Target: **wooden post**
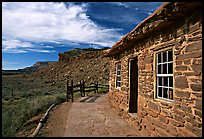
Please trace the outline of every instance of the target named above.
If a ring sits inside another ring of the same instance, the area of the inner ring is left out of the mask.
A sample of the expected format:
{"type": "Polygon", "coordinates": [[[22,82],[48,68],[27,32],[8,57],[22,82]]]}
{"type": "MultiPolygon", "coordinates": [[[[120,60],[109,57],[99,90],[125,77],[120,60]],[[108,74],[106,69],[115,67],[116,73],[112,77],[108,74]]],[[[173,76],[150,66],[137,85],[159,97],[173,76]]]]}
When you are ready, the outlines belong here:
{"type": "Polygon", "coordinates": [[[69,95],[69,91],[68,88],[69,84],[68,77],[67,78],[67,91],[66,98],[66,102],[69,102],[68,95],[69,95]]]}
{"type": "Polygon", "coordinates": [[[81,96],[82,98],[83,89],[82,91],[83,85],[82,87],[82,82],[80,80],[80,89],[81,96]]]}
{"type": "Polygon", "coordinates": [[[98,82],[97,80],[96,86],[97,94],[98,92],[98,82]]]}
{"type": "Polygon", "coordinates": [[[14,97],[14,95],[13,90],[12,88],[12,92],[11,95],[13,99],[14,97]]]}
{"type": "Polygon", "coordinates": [[[83,86],[82,84],[83,88],[82,86],[83,90],[83,95],[85,98],[85,83],[83,79],[83,86]]]}
{"type": "Polygon", "coordinates": [[[72,98],[71,97],[73,103],[73,78],[71,81],[71,96],[72,98]]]}

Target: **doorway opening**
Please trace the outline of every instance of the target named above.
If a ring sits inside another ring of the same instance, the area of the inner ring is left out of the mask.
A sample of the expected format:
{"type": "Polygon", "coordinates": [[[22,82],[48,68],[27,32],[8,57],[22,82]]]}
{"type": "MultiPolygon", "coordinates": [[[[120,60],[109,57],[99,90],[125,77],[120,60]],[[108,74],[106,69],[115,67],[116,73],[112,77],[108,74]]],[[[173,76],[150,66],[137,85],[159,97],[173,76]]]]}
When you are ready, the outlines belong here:
{"type": "Polygon", "coordinates": [[[130,77],[129,77],[130,79],[130,93],[129,108],[129,113],[137,113],[138,107],[138,58],[136,57],[132,59],[131,58],[129,63],[130,71],[130,75],[129,73],[130,77]]]}

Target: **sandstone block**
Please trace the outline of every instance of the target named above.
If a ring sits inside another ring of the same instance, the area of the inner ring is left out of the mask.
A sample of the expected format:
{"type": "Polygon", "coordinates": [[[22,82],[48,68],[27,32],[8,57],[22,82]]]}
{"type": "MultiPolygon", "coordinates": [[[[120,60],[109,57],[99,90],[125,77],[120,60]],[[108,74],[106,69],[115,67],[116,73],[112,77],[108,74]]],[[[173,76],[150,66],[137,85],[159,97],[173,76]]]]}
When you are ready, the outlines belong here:
{"type": "Polygon", "coordinates": [[[192,58],[198,58],[202,56],[202,51],[197,51],[199,52],[194,52],[186,54],[178,55],[176,56],[176,60],[182,60],[192,58]]]}
{"type": "Polygon", "coordinates": [[[202,50],[202,41],[198,42],[195,42],[187,45],[185,51],[185,52],[189,52],[202,50]]]}
{"type": "Polygon", "coordinates": [[[193,125],[192,125],[188,122],[187,123],[186,122],[184,126],[187,127],[185,128],[191,132],[193,131],[193,127],[192,129],[193,125]]]}
{"type": "Polygon", "coordinates": [[[202,83],[202,79],[191,79],[192,82],[197,83],[202,83]]]}
{"type": "Polygon", "coordinates": [[[176,91],[175,93],[177,97],[182,97],[189,98],[190,96],[190,92],[186,92],[185,90],[185,92],[181,91],[176,91]]]}
{"type": "Polygon", "coordinates": [[[160,120],[156,119],[153,125],[154,125],[165,130],[167,130],[166,127],[167,124],[164,123],[159,121],[160,120]]]}
{"type": "Polygon", "coordinates": [[[149,108],[157,112],[158,113],[160,113],[161,110],[159,105],[158,104],[151,101],[148,103],[149,108]]]}
{"type": "Polygon", "coordinates": [[[187,66],[176,66],[175,69],[177,71],[186,71],[187,70],[187,66]]]}
{"type": "Polygon", "coordinates": [[[191,61],[189,60],[185,60],[184,63],[185,64],[189,65],[190,63],[191,65],[191,61]]]}
{"type": "Polygon", "coordinates": [[[192,119],[189,121],[193,126],[197,126],[198,127],[200,123],[195,120],[196,119],[192,119]]]}
{"type": "Polygon", "coordinates": [[[170,124],[166,124],[166,126],[167,132],[168,132],[173,135],[176,136],[177,136],[177,128],[174,126],[170,124]]]}
{"type": "Polygon", "coordinates": [[[181,51],[182,50],[175,50],[174,53],[175,55],[179,55],[181,51]]]}
{"type": "Polygon", "coordinates": [[[191,93],[197,97],[201,97],[200,98],[202,97],[202,93],[198,93],[195,92],[191,93]]]}
{"type": "Polygon", "coordinates": [[[144,60],[146,64],[152,63],[153,62],[153,58],[151,57],[145,57],[145,60],[144,60]]]}
{"type": "Polygon", "coordinates": [[[181,76],[182,74],[182,72],[179,72],[175,71],[174,75],[177,76],[181,76]]]}
{"type": "Polygon", "coordinates": [[[161,115],[158,116],[160,122],[164,123],[168,123],[168,119],[165,117],[161,115]]]}
{"type": "Polygon", "coordinates": [[[200,116],[198,117],[202,118],[202,111],[198,110],[195,110],[195,115],[200,116]]]}
{"type": "Polygon", "coordinates": [[[185,121],[183,117],[184,116],[180,116],[176,114],[174,116],[175,120],[179,121],[180,122],[184,123],[185,121]]]}
{"type": "Polygon", "coordinates": [[[196,135],[188,130],[184,127],[179,127],[178,130],[178,134],[179,132],[178,136],[181,137],[179,136],[184,137],[196,137],[196,135]]]}
{"type": "Polygon", "coordinates": [[[196,99],[195,107],[198,108],[202,108],[202,99],[196,99]]]}
{"type": "Polygon", "coordinates": [[[191,89],[194,91],[202,91],[202,84],[200,83],[198,84],[190,84],[191,89]]]}
{"type": "Polygon", "coordinates": [[[155,121],[153,120],[156,118],[151,117],[153,116],[148,115],[145,117],[152,125],[155,121]]]}
{"type": "Polygon", "coordinates": [[[160,137],[174,137],[174,136],[166,131],[161,129],[157,129],[156,131],[157,131],[160,137]]]}
{"type": "Polygon", "coordinates": [[[184,76],[176,76],[175,79],[175,87],[178,88],[188,88],[189,86],[188,85],[187,78],[184,76]]]}
{"type": "Polygon", "coordinates": [[[186,113],[185,116],[186,118],[186,116],[190,118],[190,119],[194,119],[196,117],[191,113],[186,113]]]}
{"type": "Polygon", "coordinates": [[[152,64],[145,64],[145,70],[150,71],[152,71],[152,64]]]}
{"type": "Polygon", "coordinates": [[[149,136],[154,137],[160,137],[160,136],[156,130],[150,133],[152,134],[149,136]]]}
{"type": "Polygon", "coordinates": [[[191,108],[183,105],[181,105],[180,109],[186,112],[191,113],[192,113],[192,112],[191,108]]]}
{"type": "Polygon", "coordinates": [[[172,111],[169,109],[162,109],[161,111],[161,115],[169,117],[173,117],[172,111]]]}
{"type": "Polygon", "coordinates": [[[142,122],[145,126],[146,124],[146,127],[148,131],[152,131],[156,129],[155,128],[152,124],[153,123],[149,122],[145,117],[142,122]]]}
{"type": "Polygon", "coordinates": [[[185,113],[183,111],[176,109],[174,109],[174,113],[183,117],[185,116],[185,113]]]}
{"type": "Polygon", "coordinates": [[[157,113],[150,109],[148,109],[147,113],[151,116],[155,118],[159,117],[158,116],[158,113],[157,113]]]}
{"type": "Polygon", "coordinates": [[[169,118],[169,123],[173,125],[173,126],[180,127],[184,126],[184,124],[183,123],[171,118],[170,120],[169,118]]]}
{"type": "Polygon", "coordinates": [[[192,67],[195,72],[202,72],[202,64],[193,64],[192,67]]]}
{"type": "Polygon", "coordinates": [[[198,64],[202,65],[202,58],[199,59],[195,58],[197,59],[193,59],[192,64],[198,64]]]}
{"type": "Polygon", "coordinates": [[[147,102],[145,98],[140,96],[138,98],[139,105],[140,104],[144,107],[148,106],[147,105],[147,102]]]}
{"type": "Polygon", "coordinates": [[[202,137],[202,128],[198,128],[197,126],[193,126],[193,133],[197,135],[198,137],[202,137]]]}
{"type": "MultiPolygon", "coordinates": [[[[187,71],[189,72],[184,72],[182,73],[186,76],[197,76],[201,75],[201,72],[187,71]]],[[[180,75],[181,75],[181,74],[180,73],[180,75]]]]}
{"type": "Polygon", "coordinates": [[[143,127],[145,126],[143,126],[140,131],[140,134],[146,137],[150,136],[150,134],[146,129],[145,127],[147,126],[143,127]]]}

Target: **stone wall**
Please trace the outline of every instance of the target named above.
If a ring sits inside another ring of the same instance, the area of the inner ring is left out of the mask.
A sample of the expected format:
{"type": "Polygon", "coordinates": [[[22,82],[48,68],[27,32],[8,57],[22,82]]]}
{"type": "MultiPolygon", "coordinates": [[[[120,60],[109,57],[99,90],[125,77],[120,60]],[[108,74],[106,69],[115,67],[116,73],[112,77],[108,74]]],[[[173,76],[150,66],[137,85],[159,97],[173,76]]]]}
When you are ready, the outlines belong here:
{"type": "Polygon", "coordinates": [[[111,57],[110,70],[110,78],[109,83],[110,87],[109,92],[109,99],[113,107],[116,108],[119,115],[138,128],[144,136],[202,136],[202,17],[201,13],[196,13],[189,17],[176,22],[171,26],[165,30],[164,29],[156,32],[135,45],[135,47],[126,51],[119,55],[111,57]],[[154,55],[156,51],[170,46],[174,51],[173,55],[174,65],[174,89],[173,102],[164,101],[154,98],[155,82],[155,74],[154,55]],[[138,57],[139,74],[138,89],[138,111],[137,116],[128,113],[129,95],[129,59],[136,56],[138,57]],[[115,89],[116,66],[117,62],[121,62],[121,81],[122,79],[121,89],[115,89]]]}

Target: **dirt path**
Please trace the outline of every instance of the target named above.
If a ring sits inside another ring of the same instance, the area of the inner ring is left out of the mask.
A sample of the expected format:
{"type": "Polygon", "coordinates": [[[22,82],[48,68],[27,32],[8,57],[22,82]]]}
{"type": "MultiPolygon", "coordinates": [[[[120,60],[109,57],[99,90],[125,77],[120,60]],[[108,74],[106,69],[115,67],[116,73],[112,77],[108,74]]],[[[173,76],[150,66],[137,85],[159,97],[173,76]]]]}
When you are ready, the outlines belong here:
{"type": "Polygon", "coordinates": [[[108,102],[108,98],[107,94],[96,94],[98,95],[84,97],[77,100],[73,103],[64,103],[56,107],[50,112],[49,117],[46,124],[40,132],[39,136],[48,137],[95,137],[117,137],[136,136],[140,136],[139,131],[134,127],[130,125],[123,119],[110,107],[110,103],[108,102]]]}
{"type": "Polygon", "coordinates": [[[48,119],[47,119],[46,123],[40,131],[38,136],[41,137],[61,137],[63,136],[66,125],[66,122],[69,110],[70,110],[72,103],[70,102],[65,102],[61,104],[54,107],[49,113],[48,119]]]}
{"type": "Polygon", "coordinates": [[[65,130],[64,137],[116,137],[137,136],[141,136],[136,128],[130,125],[123,119],[118,115],[116,113],[110,105],[107,94],[98,94],[96,95],[91,97],[87,97],[81,98],[81,100],[77,102],[73,103],[68,116],[65,130]]]}

